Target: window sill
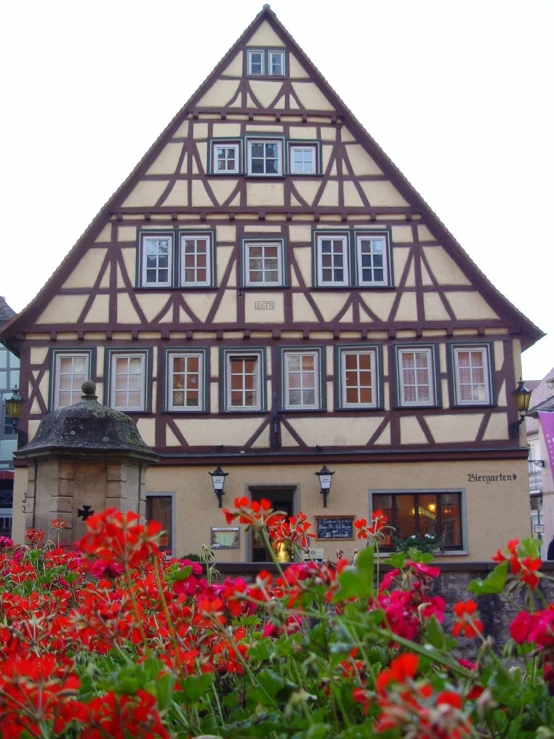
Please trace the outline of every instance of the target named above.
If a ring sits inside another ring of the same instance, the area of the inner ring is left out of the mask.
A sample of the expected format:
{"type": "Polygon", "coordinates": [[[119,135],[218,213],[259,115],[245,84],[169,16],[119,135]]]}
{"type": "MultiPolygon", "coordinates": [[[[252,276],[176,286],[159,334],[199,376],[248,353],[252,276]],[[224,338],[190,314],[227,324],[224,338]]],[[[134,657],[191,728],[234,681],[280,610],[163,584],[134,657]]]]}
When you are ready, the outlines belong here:
{"type": "Polygon", "coordinates": [[[195,291],[200,290],[216,292],[219,288],[213,285],[199,285],[191,286],[193,285],[165,286],[154,286],[148,287],[140,285],[141,286],[135,286],[134,290],[136,293],[140,293],[178,291],[176,290],[182,291],[191,290],[195,291]]]}
{"type": "Polygon", "coordinates": [[[312,285],[312,289],[320,291],[329,291],[354,290],[352,289],[361,290],[396,290],[395,285],[363,285],[355,284],[353,285],[312,285]]]}
{"type": "MultiPolygon", "coordinates": [[[[432,553],[434,557],[440,557],[465,556],[469,556],[469,551],[464,549],[459,550],[435,551],[432,553]]],[[[380,551],[378,556],[382,559],[388,557],[396,552],[386,552],[380,551]]]]}

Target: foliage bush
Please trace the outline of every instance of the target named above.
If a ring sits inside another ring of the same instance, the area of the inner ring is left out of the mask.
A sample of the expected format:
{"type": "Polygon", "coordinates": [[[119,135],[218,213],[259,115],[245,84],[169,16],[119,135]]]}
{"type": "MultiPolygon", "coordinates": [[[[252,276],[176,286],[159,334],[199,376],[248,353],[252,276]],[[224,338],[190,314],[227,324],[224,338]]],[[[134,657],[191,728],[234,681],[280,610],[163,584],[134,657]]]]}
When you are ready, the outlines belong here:
{"type": "MultiPolygon", "coordinates": [[[[378,510],[371,521],[356,521],[357,535],[368,543],[354,562],[294,563],[275,575],[262,571],[252,584],[238,578],[214,582],[211,569],[190,561],[167,560],[158,550],[159,524],[140,525],[137,516],[108,510],[87,520],[88,532],[73,552],[44,542],[43,532],[28,531],[29,547],[15,547],[10,540],[0,540],[0,729],[2,738],[81,737],[85,739],[225,738],[360,739],[375,735],[437,739],[472,737],[554,737],[554,607],[539,600],[540,562],[534,542],[512,541],[494,556],[497,566],[486,579],[472,582],[471,595],[524,591],[527,607],[513,619],[508,655],[514,668],[498,655],[479,618],[477,603],[472,598],[454,605],[452,634],[444,630],[445,601],[431,593],[433,581],[440,573],[427,552],[393,553],[387,561],[393,568],[380,578],[378,548],[386,522],[378,510]],[[452,656],[459,638],[475,640],[476,658],[472,664],[452,656]]],[[[249,527],[269,546],[284,542],[300,553],[310,545],[310,526],[303,513],[289,519],[271,510],[270,503],[238,498],[225,517],[249,527]]]]}

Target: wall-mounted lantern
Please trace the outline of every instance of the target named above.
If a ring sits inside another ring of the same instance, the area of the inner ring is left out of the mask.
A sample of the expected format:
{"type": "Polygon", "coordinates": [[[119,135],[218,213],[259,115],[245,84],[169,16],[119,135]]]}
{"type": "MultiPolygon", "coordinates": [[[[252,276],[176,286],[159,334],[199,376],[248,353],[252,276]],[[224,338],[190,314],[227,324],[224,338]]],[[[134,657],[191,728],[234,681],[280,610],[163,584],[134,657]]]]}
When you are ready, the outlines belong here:
{"type": "Polygon", "coordinates": [[[212,483],[213,489],[218,499],[219,503],[219,508],[222,508],[222,497],[224,494],[225,478],[230,474],[223,471],[219,464],[215,471],[209,473],[212,479],[212,483]]]}
{"type": "Polygon", "coordinates": [[[319,479],[320,491],[323,496],[324,507],[327,507],[327,497],[330,491],[332,484],[332,476],[336,473],[329,470],[325,464],[321,469],[321,470],[315,473],[319,479]]]}
{"type": "Polygon", "coordinates": [[[524,420],[529,407],[531,396],[531,391],[526,388],[522,380],[520,379],[518,386],[512,393],[516,409],[520,417],[518,421],[514,422],[511,427],[511,434],[513,438],[517,437],[519,433],[519,428],[524,420]]]}
{"type": "Polygon", "coordinates": [[[18,392],[18,388],[16,387],[12,394],[12,398],[5,398],[6,413],[12,424],[15,433],[17,431],[18,423],[21,417],[23,405],[25,401],[18,392]]]}

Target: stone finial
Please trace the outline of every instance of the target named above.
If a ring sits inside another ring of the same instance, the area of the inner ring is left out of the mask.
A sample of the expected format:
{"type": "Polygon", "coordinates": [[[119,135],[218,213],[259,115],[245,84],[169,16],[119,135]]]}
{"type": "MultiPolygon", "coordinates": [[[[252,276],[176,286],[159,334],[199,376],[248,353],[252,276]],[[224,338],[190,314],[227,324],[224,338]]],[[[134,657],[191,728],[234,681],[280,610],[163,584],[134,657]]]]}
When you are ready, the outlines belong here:
{"type": "Polygon", "coordinates": [[[97,400],[96,389],[96,384],[91,381],[85,381],[82,385],[82,390],[83,394],[82,399],[85,400],[97,400]]]}

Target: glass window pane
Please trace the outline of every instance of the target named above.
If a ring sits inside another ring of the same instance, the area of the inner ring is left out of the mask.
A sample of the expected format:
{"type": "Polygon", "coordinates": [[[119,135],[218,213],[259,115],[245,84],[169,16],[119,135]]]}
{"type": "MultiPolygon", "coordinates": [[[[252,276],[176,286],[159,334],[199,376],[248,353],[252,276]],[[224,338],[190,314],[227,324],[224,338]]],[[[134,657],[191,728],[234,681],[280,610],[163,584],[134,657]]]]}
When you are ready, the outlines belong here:
{"type": "Polygon", "coordinates": [[[405,538],[416,534],[415,509],[414,495],[403,495],[396,496],[396,536],[399,538],[405,538]]]}

